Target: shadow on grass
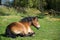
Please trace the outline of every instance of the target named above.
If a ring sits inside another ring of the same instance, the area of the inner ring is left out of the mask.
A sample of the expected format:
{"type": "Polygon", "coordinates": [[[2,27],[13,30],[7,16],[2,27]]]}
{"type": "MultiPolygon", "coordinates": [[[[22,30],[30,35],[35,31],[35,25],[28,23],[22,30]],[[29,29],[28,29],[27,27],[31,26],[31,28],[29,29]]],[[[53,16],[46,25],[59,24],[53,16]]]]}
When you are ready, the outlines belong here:
{"type": "Polygon", "coordinates": [[[7,36],[5,34],[0,34],[0,40],[2,40],[7,36]]]}
{"type": "Polygon", "coordinates": [[[60,15],[55,15],[57,16],[53,16],[53,18],[59,18],[60,20],[60,15]]]}
{"type": "Polygon", "coordinates": [[[41,19],[42,19],[46,16],[42,13],[41,13],[36,16],[41,19]]]}
{"type": "Polygon", "coordinates": [[[9,37],[4,34],[0,34],[0,39],[2,39],[2,37],[10,38],[14,38],[13,37],[9,37]]]}
{"type": "Polygon", "coordinates": [[[0,37],[4,37],[11,38],[17,38],[15,37],[11,37],[4,34],[0,34],[0,37]]]}
{"type": "Polygon", "coordinates": [[[4,34],[0,34],[0,38],[2,35],[4,37],[8,37],[4,34]]]}
{"type": "Polygon", "coordinates": [[[0,16],[9,16],[10,14],[5,13],[0,11],[0,16]]]}

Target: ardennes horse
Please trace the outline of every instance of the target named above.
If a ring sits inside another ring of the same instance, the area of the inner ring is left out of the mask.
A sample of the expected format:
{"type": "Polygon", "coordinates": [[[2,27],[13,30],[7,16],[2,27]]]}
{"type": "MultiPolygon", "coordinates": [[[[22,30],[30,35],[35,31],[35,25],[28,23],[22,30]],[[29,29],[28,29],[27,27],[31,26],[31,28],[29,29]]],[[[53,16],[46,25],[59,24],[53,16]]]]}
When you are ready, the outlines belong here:
{"type": "Polygon", "coordinates": [[[38,22],[38,18],[36,17],[26,17],[22,19],[20,19],[22,20],[18,22],[14,22],[8,25],[6,29],[5,34],[7,37],[11,37],[14,38],[18,35],[19,36],[32,36],[35,32],[34,33],[30,26],[32,25],[36,27],[38,30],[40,26],[38,22]]]}

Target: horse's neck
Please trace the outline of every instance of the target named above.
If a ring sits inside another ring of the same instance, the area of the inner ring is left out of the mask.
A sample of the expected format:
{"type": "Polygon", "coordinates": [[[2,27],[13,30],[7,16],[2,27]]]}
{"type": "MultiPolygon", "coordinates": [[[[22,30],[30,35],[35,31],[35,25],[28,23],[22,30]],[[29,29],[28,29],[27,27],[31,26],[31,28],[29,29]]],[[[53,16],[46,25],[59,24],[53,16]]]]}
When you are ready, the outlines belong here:
{"type": "Polygon", "coordinates": [[[26,25],[31,26],[31,22],[20,22],[24,25],[26,25]]]}
{"type": "Polygon", "coordinates": [[[25,27],[27,32],[31,32],[31,23],[25,22],[23,23],[22,23],[25,27]]]}

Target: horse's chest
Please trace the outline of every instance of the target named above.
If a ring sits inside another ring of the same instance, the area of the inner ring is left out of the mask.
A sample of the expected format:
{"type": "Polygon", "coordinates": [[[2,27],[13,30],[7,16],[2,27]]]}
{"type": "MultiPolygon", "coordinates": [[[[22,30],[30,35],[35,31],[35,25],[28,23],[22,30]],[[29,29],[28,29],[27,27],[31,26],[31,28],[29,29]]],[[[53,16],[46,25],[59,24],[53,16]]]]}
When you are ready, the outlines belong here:
{"type": "Polygon", "coordinates": [[[30,26],[26,26],[26,29],[28,33],[32,31],[31,30],[30,26]]]}
{"type": "Polygon", "coordinates": [[[27,32],[31,32],[31,28],[29,26],[27,30],[29,31],[27,32]]]}

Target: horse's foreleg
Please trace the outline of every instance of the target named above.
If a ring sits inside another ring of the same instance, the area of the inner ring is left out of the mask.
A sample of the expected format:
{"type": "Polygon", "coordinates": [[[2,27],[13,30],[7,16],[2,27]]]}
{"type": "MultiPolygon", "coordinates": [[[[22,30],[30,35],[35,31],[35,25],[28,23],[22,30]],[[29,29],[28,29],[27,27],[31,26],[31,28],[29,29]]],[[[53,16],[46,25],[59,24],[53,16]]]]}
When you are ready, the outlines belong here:
{"type": "Polygon", "coordinates": [[[28,28],[28,36],[33,36],[35,33],[31,28],[28,28]]]}
{"type": "Polygon", "coordinates": [[[19,35],[22,37],[28,36],[28,33],[25,27],[19,35]]]}
{"type": "Polygon", "coordinates": [[[30,35],[28,36],[34,36],[35,33],[32,29],[31,32],[27,33],[30,35]]]}

